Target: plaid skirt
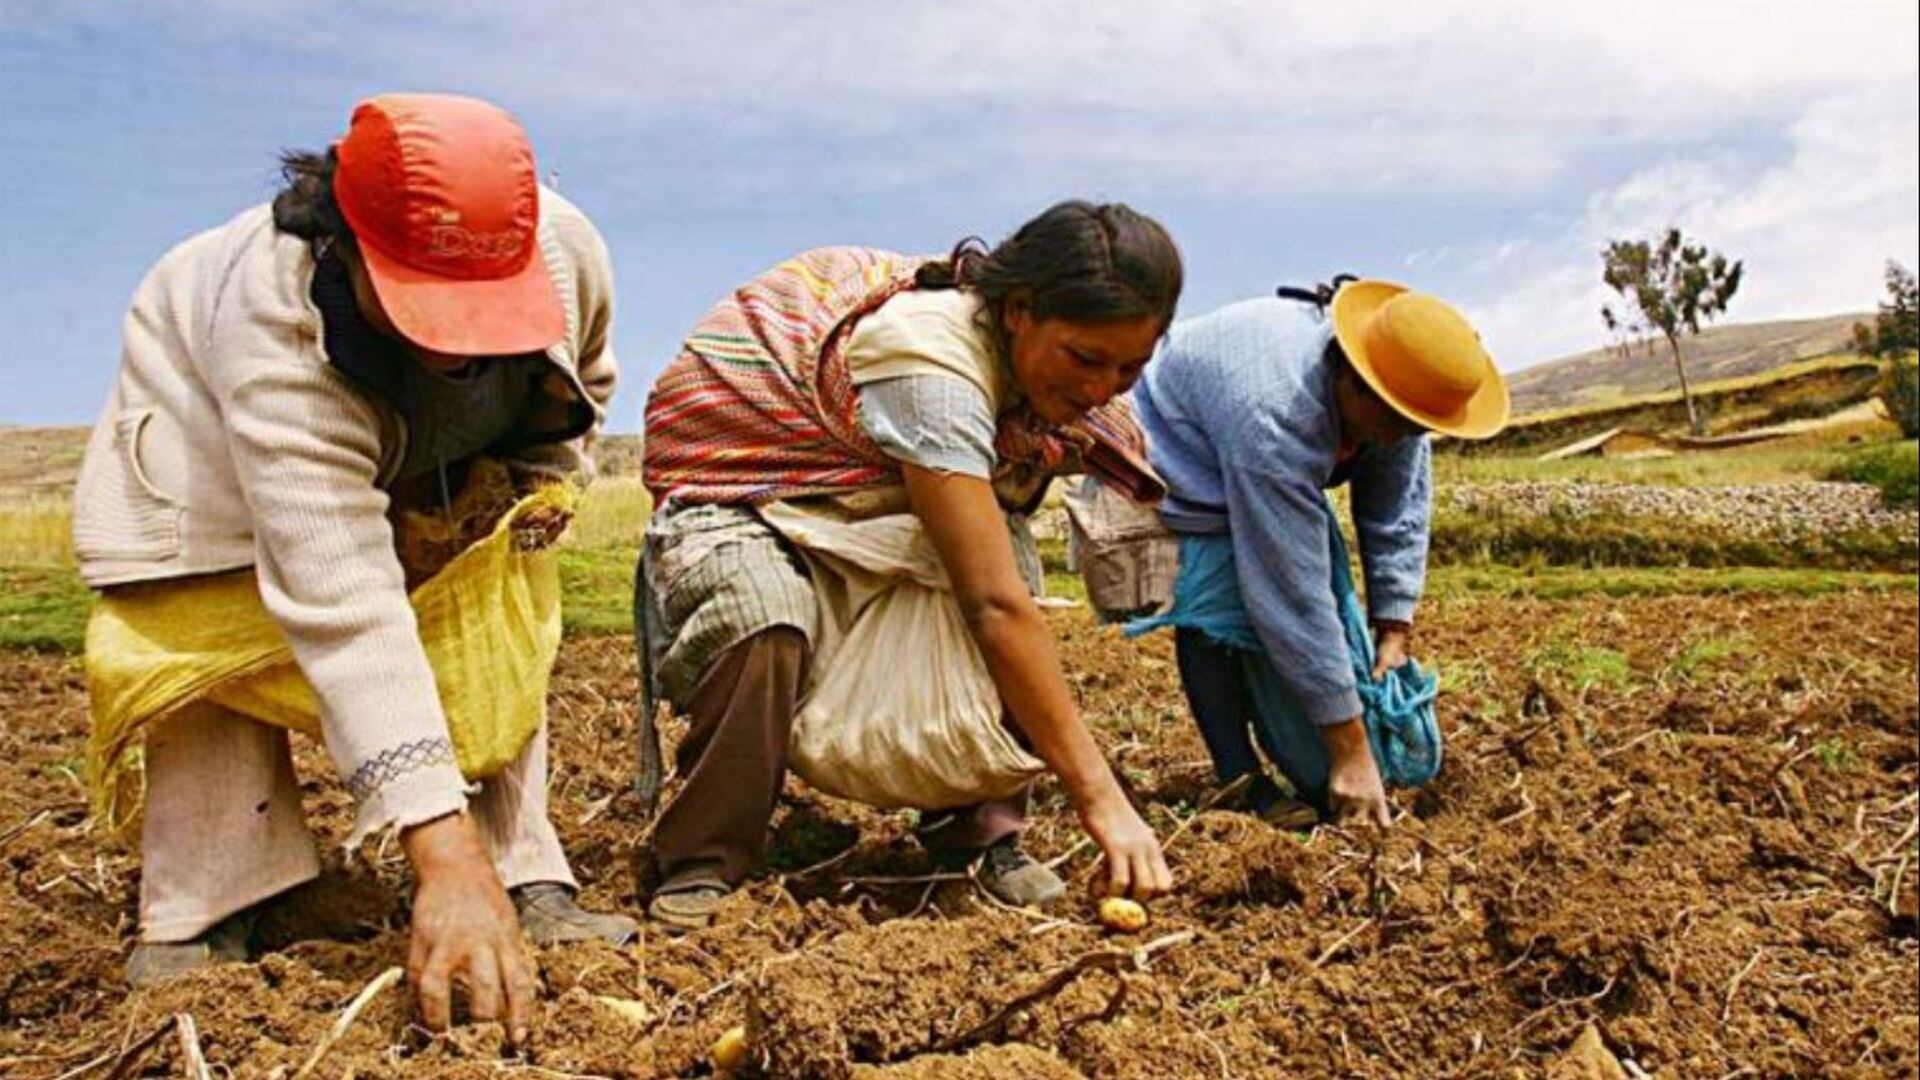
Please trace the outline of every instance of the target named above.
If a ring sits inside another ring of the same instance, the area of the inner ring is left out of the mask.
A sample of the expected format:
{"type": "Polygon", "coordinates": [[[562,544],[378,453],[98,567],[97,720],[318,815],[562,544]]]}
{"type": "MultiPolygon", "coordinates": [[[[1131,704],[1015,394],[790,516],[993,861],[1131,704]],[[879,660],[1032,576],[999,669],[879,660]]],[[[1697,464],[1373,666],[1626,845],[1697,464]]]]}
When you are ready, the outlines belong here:
{"type": "MultiPolygon", "coordinates": [[[[723,653],[751,635],[776,626],[792,627],[813,642],[820,616],[813,584],[800,553],[748,506],[668,504],[662,505],[649,523],[636,577],[635,618],[648,716],[659,699],[679,706],[691,699],[710,667],[723,653]]],[[[1037,595],[1041,591],[1042,569],[1035,541],[1024,514],[1007,516],[1017,561],[1029,587],[1037,595]]]]}

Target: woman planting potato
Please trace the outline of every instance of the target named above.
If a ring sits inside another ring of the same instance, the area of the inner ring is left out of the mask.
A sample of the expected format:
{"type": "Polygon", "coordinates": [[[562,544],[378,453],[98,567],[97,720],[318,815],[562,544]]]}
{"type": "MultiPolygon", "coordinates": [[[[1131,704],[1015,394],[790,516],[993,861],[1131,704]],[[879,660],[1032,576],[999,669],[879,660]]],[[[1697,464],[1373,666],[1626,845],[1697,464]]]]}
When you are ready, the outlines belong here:
{"type": "Polygon", "coordinates": [[[1026,782],[1043,767],[1057,775],[1107,860],[1109,889],[1149,897],[1171,884],[1156,839],[1122,792],[1077,713],[1048,629],[1020,567],[1037,565],[1017,519],[1059,474],[1089,470],[1145,501],[1160,495],[1123,395],[1140,375],[1170,321],[1182,282],[1178,251],[1159,224],[1121,205],[1057,204],[990,251],[975,240],[931,261],[854,247],[812,250],[741,287],[701,321],[653,390],[647,410],[646,482],[658,501],[643,557],[641,618],[658,690],[692,719],[677,757],[684,784],[659,819],[654,845],[663,880],[650,911],[667,922],[700,925],[764,855],[767,825],[789,764],[827,791],[923,810],[920,837],[943,864],[974,864],[982,885],[1011,904],[1045,904],[1063,891],[1058,877],[1018,849],[1026,782]]]}

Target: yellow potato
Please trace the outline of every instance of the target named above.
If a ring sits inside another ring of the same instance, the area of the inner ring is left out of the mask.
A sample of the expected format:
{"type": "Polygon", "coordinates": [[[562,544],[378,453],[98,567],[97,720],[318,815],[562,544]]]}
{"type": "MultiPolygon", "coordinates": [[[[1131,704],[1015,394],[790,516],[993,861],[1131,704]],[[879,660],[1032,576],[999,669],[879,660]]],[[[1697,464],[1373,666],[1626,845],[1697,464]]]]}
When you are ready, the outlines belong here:
{"type": "Polygon", "coordinates": [[[1099,921],[1109,929],[1122,933],[1134,933],[1144,929],[1148,922],[1148,915],[1144,907],[1135,901],[1122,897],[1110,897],[1101,901],[1098,911],[1099,921]]]}
{"type": "Polygon", "coordinates": [[[731,1071],[745,1067],[749,1063],[750,1049],[745,1026],[736,1026],[727,1030],[715,1041],[710,1052],[713,1063],[718,1070],[731,1071]]]}
{"type": "Polygon", "coordinates": [[[596,995],[596,1000],[626,1020],[639,1025],[651,1024],[656,1018],[654,1011],[644,1003],[639,1001],[604,995],[596,995]]]}

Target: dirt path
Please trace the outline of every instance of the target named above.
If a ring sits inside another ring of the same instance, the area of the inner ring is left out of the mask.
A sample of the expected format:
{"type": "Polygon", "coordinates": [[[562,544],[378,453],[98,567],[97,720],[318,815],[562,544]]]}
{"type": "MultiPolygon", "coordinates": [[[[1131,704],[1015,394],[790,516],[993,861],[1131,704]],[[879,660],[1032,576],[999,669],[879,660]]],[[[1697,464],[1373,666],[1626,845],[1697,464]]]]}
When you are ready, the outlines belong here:
{"type": "MultiPolygon", "coordinates": [[[[799,1077],[1074,1077],[1456,1076],[1560,1074],[1568,1048],[1591,1022],[1610,1053],[1659,1076],[1913,1076],[1920,1028],[1914,924],[1888,914],[1894,884],[1912,897],[1916,778],[1916,597],[1454,604],[1428,618],[1421,646],[1445,667],[1449,766],[1385,841],[1327,830],[1302,839],[1228,813],[1192,814],[1209,789],[1204,752],[1184,715],[1166,642],[1127,647],[1074,614],[1058,615],[1082,700],[1111,753],[1165,835],[1183,887],[1139,938],[1109,938],[1080,898],[1049,920],[997,909],[964,882],[911,881],[929,870],[907,835],[910,823],[793,789],[777,823],[776,870],[732,902],[714,930],[676,939],[650,932],[640,949],[562,948],[540,956],[548,994],[536,1046],[522,1062],[498,1062],[498,1029],[468,1028],[435,1040],[408,1026],[404,989],[380,994],[328,1055],[314,1076],[701,1075],[714,1037],[743,1022],[772,1075],[799,1077]],[[1010,1014],[1001,1008],[1077,962],[1088,970],[1010,1014]],[[639,1021],[595,999],[638,1002],[639,1021]],[[1129,949],[1157,942],[1143,965],[1129,949]]],[[[262,959],[130,996],[118,974],[133,925],[136,862],[88,833],[76,770],[84,731],[84,694],[71,659],[4,653],[0,678],[0,1075],[104,1077],[123,1050],[186,1013],[209,1064],[241,1076],[292,1076],[355,993],[405,954],[402,866],[392,848],[329,858],[333,871],[278,920],[279,948],[262,959]]],[[[636,907],[645,893],[644,839],[625,789],[634,674],[623,640],[570,641],[554,693],[556,819],[592,903],[636,907]]],[[[344,835],[349,804],[311,745],[299,752],[314,827],[332,842],[344,835]]],[[[1080,836],[1055,789],[1042,792],[1031,844],[1043,856],[1069,852],[1080,836]]],[[[182,1043],[170,1028],[126,1074],[181,1075],[182,1043]]]]}

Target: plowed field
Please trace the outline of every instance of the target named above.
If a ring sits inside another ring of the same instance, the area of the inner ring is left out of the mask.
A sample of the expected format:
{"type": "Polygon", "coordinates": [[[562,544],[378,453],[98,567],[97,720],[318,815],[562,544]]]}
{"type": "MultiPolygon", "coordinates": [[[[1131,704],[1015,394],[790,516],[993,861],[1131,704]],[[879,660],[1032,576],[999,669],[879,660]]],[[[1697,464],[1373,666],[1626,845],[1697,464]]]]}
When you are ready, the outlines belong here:
{"type": "MultiPolygon", "coordinates": [[[[638,948],[568,947],[540,954],[546,998],[532,1047],[502,1061],[499,1029],[480,1025],[435,1038],[412,1026],[405,986],[377,996],[312,1076],[704,1075],[715,1036],[744,1023],[763,1074],[788,1077],[1747,1076],[1913,1076],[1920,1026],[1914,917],[1917,600],[1912,593],[1803,598],[1449,602],[1426,617],[1418,650],[1444,670],[1448,767],[1430,788],[1398,796],[1404,816],[1385,837],[1326,828],[1302,837],[1205,805],[1212,787],[1203,749],[1185,714],[1167,641],[1125,643],[1073,612],[1056,615],[1086,714],[1168,845],[1181,885],[1141,935],[1119,939],[1098,927],[1088,898],[1043,917],[996,907],[967,881],[936,878],[910,836],[911,819],[828,800],[793,784],[778,818],[773,868],[732,900],[713,930],[675,938],[650,927],[638,948]]],[[[74,658],[7,652],[0,670],[0,1074],[29,1077],[183,1074],[176,1015],[189,1016],[213,1074],[293,1076],[359,990],[405,955],[405,871],[395,848],[342,851],[350,804],[313,745],[299,748],[311,825],[330,842],[329,874],[282,906],[263,957],[131,994],[120,974],[134,926],[138,860],[89,831],[78,773],[85,730],[85,694],[74,658]]],[[[624,639],[584,638],[567,643],[552,697],[555,817],[592,905],[638,910],[648,894],[646,832],[629,791],[634,674],[624,639]]],[[[1084,881],[1092,861],[1056,788],[1042,786],[1029,846],[1084,881]]]]}

